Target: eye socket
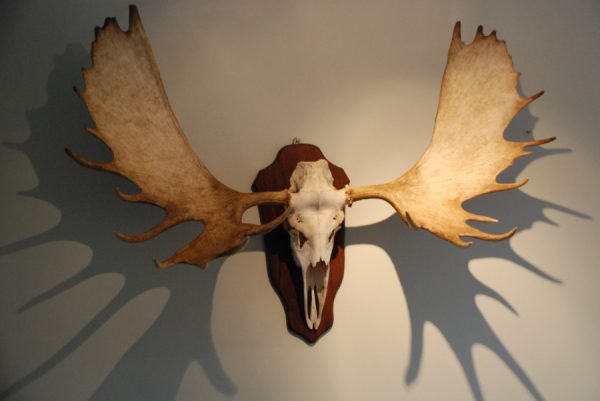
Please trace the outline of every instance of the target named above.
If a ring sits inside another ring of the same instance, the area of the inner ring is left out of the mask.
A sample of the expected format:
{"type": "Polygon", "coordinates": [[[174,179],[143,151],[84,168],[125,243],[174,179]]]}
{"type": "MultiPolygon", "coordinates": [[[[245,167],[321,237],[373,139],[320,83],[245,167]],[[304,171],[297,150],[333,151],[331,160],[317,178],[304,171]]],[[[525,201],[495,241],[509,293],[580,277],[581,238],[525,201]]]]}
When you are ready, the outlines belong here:
{"type": "Polygon", "coordinates": [[[299,231],[297,231],[297,237],[299,248],[302,248],[304,244],[308,241],[307,237],[301,232],[299,231]]]}

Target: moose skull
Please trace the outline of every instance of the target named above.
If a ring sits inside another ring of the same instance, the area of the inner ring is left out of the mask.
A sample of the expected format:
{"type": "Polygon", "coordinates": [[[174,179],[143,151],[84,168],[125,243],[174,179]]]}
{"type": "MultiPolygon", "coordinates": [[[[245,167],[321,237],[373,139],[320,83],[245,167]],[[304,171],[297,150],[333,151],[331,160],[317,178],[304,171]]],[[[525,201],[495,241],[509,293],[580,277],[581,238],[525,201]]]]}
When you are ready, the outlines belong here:
{"type": "Polygon", "coordinates": [[[305,321],[310,330],[317,330],[320,324],[327,291],[330,267],[330,260],[333,248],[335,234],[339,230],[344,219],[344,206],[346,202],[346,196],[345,189],[336,190],[333,185],[333,178],[326,160],[319,160],[315,162],[302,162],[298,163],[290,179],[291,188],[290,213],[287,219],[287,229],[290,235],[290,242],[296,265],[302,270],[305,321]]]}

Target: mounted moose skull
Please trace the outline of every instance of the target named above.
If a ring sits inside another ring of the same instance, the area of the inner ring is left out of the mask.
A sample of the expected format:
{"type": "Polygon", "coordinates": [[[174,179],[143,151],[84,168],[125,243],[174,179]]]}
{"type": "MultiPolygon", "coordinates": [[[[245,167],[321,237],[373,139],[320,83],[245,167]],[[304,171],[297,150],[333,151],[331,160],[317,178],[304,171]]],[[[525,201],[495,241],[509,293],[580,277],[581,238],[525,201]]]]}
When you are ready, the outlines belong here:
{"type": "Polygon", "coordinates": [[[287,221],[287,229],[290,235],[290,242],[296,264],[302,269],[304,310],[306,322],[309,329],[315,330],[319,327],[327,293],[330,266],[329,265],[334,243],[334,238],[344,219],[344,209],[346,201],[345,189],[337,190],[333,187],[333,179],[326,160],[321,160],[314,162],[299,162],[290,179],[290,209],[287,221]]]}
{"type": "Polygon", "coordinates": [[[131,242],[145,241],[184,221],[200,221],[204,223],[204,232],[164,261],[155,263],[162,269],[181,262],[203,266],[215,258],[237,250],[250,235],[265,234],[287,221],[296,262],[303,272],[305,324],[312,330],[319,328],[327,287],[332,237],[344,218],[343,207],[361,199],[378,198],[390,202],[404,222],[415,228],[422,228],[461,247],[470,246],[461,237],[473,237],[486,240],[501,240],[511,236],[515,229],[503,234],[488,234],[469,225],[468,221],[497,222],[493,218],[470,213],[462,208],[463,202],[487,193],[517,188],[525,183],[498,183],[495,178],[518,158],[530,153],[525,148],[551,142],[554,138],[511,143],[503,138],[504,130],[518,112],[543,93],[523,99],[516,90],[519,74],[515,71],[504,41],[497,40],[495,32],[485,37],[480,26],[471,44],[462,42],[459,22],[455,26],[444,73],[432,140],[423,155],[410,170],[389,183],[334,190],[325,161],[298,164],[289,189],[271,192],[241,193],[226,186],[216,179],[192,150],[172,111],[147,37],[135,6],[130,7],[130,30],[123,32],[114,18],[107,19],[104,26],[96,29],[96,39],[92,46],[92,67],[83,70],[85,90],[79,92],[97,126],[88,131],[104,142],[113,152],[113,161],[102,164],[86,160],[68,148],[68,153],[81,164],[121,175],[136,183],[141,191],[136,194],[117,193],[123,200],[155,204],[166,211],[166,217],[148,232],[132,236],[120,233],[118,237],[131,242]],[[286,208],[282,214],[265,225],[242,224],[242,215],[251,205],[281,204],[286,208]]]}

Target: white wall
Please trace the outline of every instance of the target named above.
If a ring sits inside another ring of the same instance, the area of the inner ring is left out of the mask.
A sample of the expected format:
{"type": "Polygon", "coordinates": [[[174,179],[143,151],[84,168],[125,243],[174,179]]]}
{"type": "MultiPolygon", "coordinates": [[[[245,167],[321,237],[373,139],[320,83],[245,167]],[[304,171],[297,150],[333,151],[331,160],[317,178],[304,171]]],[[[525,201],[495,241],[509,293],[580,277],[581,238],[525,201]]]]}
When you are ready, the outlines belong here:
{"type": "Polygon", "coordinates": [[[559,136],[530,163],[520,163],[504,176],[532,179],[523,190],[471,202],[470,208],[501,218],[501,230],[517,224],[522,230],[509,241],[457,249],[425,232],[410,232],[383,202],[369,201],[357,204],[347,213],[347,272],[336,302],[334,328],[312,347],[286,332],[282,308],[268,281],[259,238],[242,253],[212,263],[206,271],[184,266],[160,273],[153,268],[152,257],[164,257],[197,232],[198,226],[184,226],[145,244],[128,245],[111,236],[114,230],[138,231],[157,221],[161,213],[149,207],[125,204],[113,196],[117,178],[76,166],[62,151],[67,144],[94,158],[110,157],[82,131],[91,121],[70,86],[81,83],[79,68],[88,64],[94,26],[113,14],[126,25],[126,1],[38,1],[2,3],[0,7],[1,167],[2,206],[0,210],[0,399],[13,400],[387,400],[598,400],[600,368],[598,274],[599,127],[600,5],[597,1],[378,1],[374,2],[266,1],[142,1],[138,4],[173,106],[197,153],[220,180],[237,189],[247,190],[257,170],[270,163],[278,149],[296,137],[319,146],[330,160],[344,168],[355,185],[388,181],[410,167],[429,141],[452,25],[461,19],[466,40],[480,23],[507,41],[527,95],[544,88],[547,94],[516,119],[508,136],[523,140],[523,130],[534,130],[535,137],[559,136]]]}

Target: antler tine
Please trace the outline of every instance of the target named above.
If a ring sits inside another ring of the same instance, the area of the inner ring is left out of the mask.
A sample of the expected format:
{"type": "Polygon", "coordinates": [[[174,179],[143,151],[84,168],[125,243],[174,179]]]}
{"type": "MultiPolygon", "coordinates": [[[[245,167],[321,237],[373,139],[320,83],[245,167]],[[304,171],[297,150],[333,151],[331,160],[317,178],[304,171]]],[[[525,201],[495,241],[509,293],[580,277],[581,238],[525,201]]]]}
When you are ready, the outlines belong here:
{"type": "Polygon", "coordinates": [[[135,235],[129,235],[124,233],[120,231],[115,232],[115,235],[122,240],[132,243],[136,243],[145,241],[155,237],[160,234],[172,227],[186,220],[171,218],[167,216],[160,222],[149,230],[145,232],[135,235]]]}
{"type": "Polygon", "coordinates": [[[114,173],[119,174],[118,171],[113,162],[103,163],[94,162],[87,159],[80,155],[71,148],[65,148],[66,153],[73,159],[78,163],[86,167],[98,170],[104,171],[108,171],[114,173]]]}
{"type": "MultiPolygon", "coordinates": [[[[245,245],[249,236],[264,234],[269,232],[279,226],[286,218],[290,209],[287,208],[280,216],[268,223],[259,225],[235,222],[228,220],[224,220],[214,221],[219,218],[216,216],[205,223],[205,227],[202,233],[193,241],[185,245],[164,261],[160,261],[155,258],[155,263],[158,268],[163,269],[170,267],[175,264],[184,263],[204,267],[212,260],[221,256],[227,255],[238,250],[245,245]]],[[[270,200],[269,203],[279,203],[270,200]]]]}

